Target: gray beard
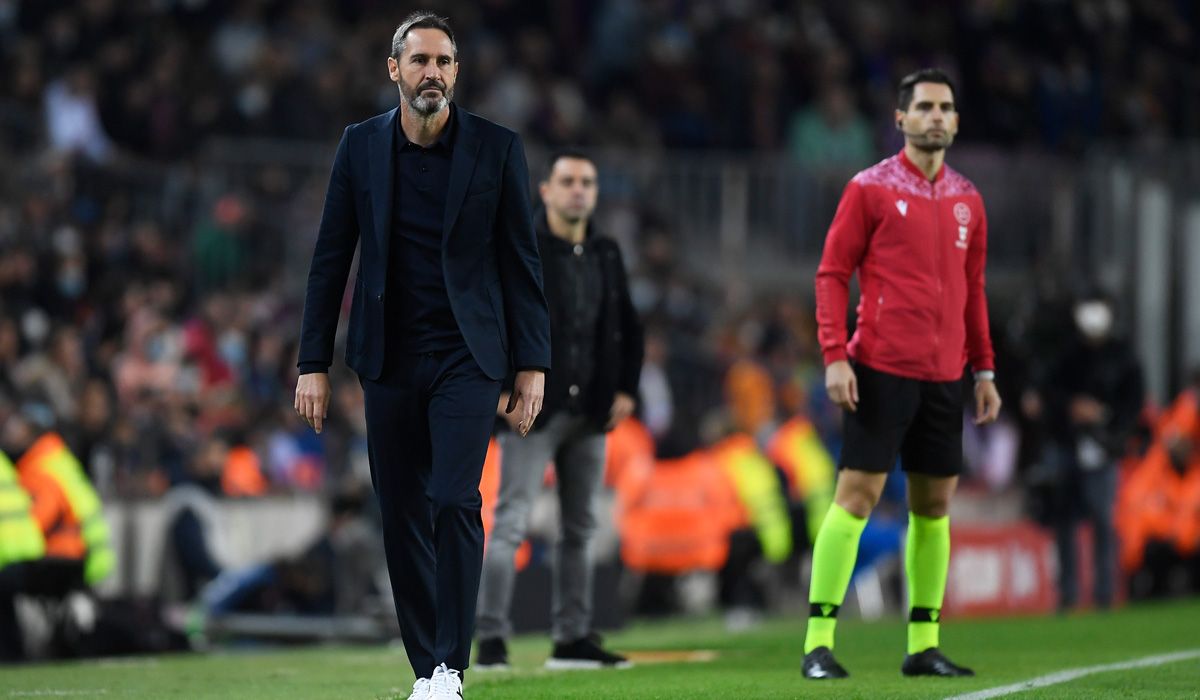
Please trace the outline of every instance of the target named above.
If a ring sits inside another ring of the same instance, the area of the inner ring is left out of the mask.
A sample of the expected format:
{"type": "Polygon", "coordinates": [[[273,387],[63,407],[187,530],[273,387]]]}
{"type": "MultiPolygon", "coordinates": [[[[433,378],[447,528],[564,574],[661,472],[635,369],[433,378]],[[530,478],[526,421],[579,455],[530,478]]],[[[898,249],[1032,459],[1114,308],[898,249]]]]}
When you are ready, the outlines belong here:
{"type": "Polygon", "coordinates": [[[411,97],[405,93],[405,91],[402,87],[401,92],[402,97],[407,101],[411,109],[419,115],[427,118],[435,115],[447,107],[453,96],[453,89],[443,92],[441,97],[435,100],[425,97],[419,93],[411,97]]]}

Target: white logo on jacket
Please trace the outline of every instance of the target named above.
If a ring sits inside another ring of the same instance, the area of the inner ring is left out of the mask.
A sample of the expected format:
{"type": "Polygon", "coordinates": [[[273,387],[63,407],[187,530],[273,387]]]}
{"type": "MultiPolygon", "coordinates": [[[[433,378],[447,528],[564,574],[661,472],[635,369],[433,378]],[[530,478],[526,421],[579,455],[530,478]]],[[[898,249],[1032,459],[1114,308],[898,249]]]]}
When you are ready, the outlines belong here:
{"type": "Polygon", "coordinates": [[[963,202],[959,202],[954,205],[953,212],[955,218],[960,225],[961,226],[968,226],[971,220],[971,211],[969,206],[963,202]]]}
{"type": "Polygon", "coordinates": [[[896,206],[899,211],[901,215],[906,217],[907,211],[908,206],[906,200],[901,199],[896,201],[896,206]]]}
{"type": "Polygon", "coordinates": [[[968,244],[967,240],[968,236],[968,228],[964,225],[960,225],[958,228],[958,239],[955,243],[956,247],[963,249],[968,249],[968,244]]]}

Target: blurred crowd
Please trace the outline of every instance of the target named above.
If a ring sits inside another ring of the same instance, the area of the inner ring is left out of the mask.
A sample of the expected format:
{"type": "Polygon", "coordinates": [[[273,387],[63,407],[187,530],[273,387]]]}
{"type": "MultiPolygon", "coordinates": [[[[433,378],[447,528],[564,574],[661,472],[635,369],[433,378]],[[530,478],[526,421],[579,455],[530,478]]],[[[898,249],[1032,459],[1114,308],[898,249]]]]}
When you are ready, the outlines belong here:
{"type": "MultiPolygon", "coordinates": [[[[576,144],[649,148],[787,149],[807,163],[868,163],[895,142],[891,115],[897,78],[923,65],[937,64],[959,80],[964,114],[962,139],[1078,152],[1095,137],[1132,137],[1151,142],[1197,135],[1200,101],[1194,88],[1199,17],[1193,4],[1179,0],[905,2],[804,0],[749,0],[733,2],[488,0],[437,4],[456,26],[464,69],[457,96],[469,108],[526,134],[534,145],[576,144]]],[[[0,4],[0,89],[8,146],[28,149],[44,137],[58,148],[77,149],[100,161],[128,153],[166,161],[195,154],[212,134],[330,140],[347,124],[395,106],[395,92],[386,79],[384,60],[400,9],[378,0],[326,3],[315,0],[195,0],[187,2],[92,0],[64,3],[7,0],[0,4]]]]}
{"type": "MultiPolygon", "coordinates": [[[[202,436],[219,435],[225,445],[257,445],[269,483],[309,489],[352,468],[347,448],[362,447],[352,387],[342,380],[334,431],[324,443],[314,440],[282,409],[292,383],[295,300],[286,294],[284,262],[309,240],[322,183],[297,181],[281,169],[264,168],[235,193],[210,187],[187,166],[216,135],[331,141],[344,125],[396,105],[382,62],[392,29],[384,3],[292,1],[125,3],[86,0],[76,3],[0,2],[0,90],[6,150],[29,165],[0,174],[0,289],[4,289],[0,333],[4,398],[62,426],[111,493],[156,492],[183,473],[202,436]]],[[[488,2],[446,4],[458,30],[464,68],[458,99],[471,108],[523,132],[532,147],[564,143],[634,147],[786,149],[813,165],[866,165],[893,142],[890,109],[895,78],[919,64],[935,62],[961,78],[965,138],[1071,150],[1099,135],[1162,138],[1195,135],[1196,91],[1186,88],[1196,62],[1196,15],[1185,2],[892,3],[764,2],[488,2]]],[[[730,361],[730,338],[769,324],[761,311],[739,330],[716,289],[677,270],[668,221],[642,214],[628,257],[636,262],[635,294],[651,325],[651,359],[668,340],[692,362],[719,368],[730,361]]],[[[720,401],[712,390],[688,386],[675,405],[709,407],[720,401]]],[[[661,400],[647,405],[652,424],[672,417],[661,400]]],[[[790,336],[811,359],[811,343],[803,328],[790,336]]],[[[803,309],[804,294],[787,302],[803,309]]]]}

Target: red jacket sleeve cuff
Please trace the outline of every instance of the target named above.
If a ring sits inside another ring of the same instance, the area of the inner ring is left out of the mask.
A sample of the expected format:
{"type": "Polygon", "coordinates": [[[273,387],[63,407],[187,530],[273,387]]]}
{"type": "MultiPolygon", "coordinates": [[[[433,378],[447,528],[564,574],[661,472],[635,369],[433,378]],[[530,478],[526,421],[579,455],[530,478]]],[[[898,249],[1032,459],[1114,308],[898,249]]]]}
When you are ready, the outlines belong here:
{"type": "Polygon", "coordinates": [[[823,350],[824,362],[826,366],[835,362],[848,360],[848,354],[844,348],[833,348],[835,349],[823,350]]]}

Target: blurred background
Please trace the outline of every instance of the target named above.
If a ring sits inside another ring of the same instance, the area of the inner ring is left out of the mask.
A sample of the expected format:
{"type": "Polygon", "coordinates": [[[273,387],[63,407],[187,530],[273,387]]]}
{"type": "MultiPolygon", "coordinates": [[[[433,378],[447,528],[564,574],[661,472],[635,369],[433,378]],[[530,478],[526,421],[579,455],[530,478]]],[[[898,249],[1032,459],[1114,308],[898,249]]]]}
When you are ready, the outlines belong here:
{"type": "MultiPolygon", "coordinates": [[[[947,161],[979,185],[990,216],[988,285],[1004,415],[993,427],[965,429],[968,470],[954,506],[955,553],[946,608],[955,615],[1046,612],[1095,603],[1094,526],[1116,523],[1116,599],[1200,594],[1200,436],[1194,368],[1200,367],[1200,139],[1200,8],[1185,0],[974,0],[959,3],[798,0],[478,0],[429,3],[455,25],[462,66],[455,102],[523,134],[534,178],[554,146],[585,146],[600,170],[599,228],[620,241],[648,337],[638,416],[610,438],[607,521],[593,551],[600,570],[598,624],[615,627],[631,616],[722,612],[733,630],[784,610],[803,615],[809,542],[831,496],[841,419],[825,397],[814,323],[812,281],[827,227],[847,179],[903,146],[892,117],[900,76],[933,65],[955,77],[962,128],[947,161]],[[1106,392],[1088,376],[1065,388],[1062,368],[1097,346],[1140,371],[1145,392],[1106,392]],[[1117,482],[1115,499],[1079,505],[1073,496],[1089,477],[1061,459],[1097,437],[1105,453],[1097,469],[1117,482]],[[1115,419],[1097,434],[1080,426],[1069,407],[1081,394],[1097,399],[1115,419]],[[751,500],[736,488],[742,468],[777,476],[776,494],[751,500]],[[1079,320],[1086,304],[1112,312],[1098,339],[1079,320]],[[655,538],[668,538],[690,556],[662,561],[655,538]],[[1081,546],[1060,591],[1063,542],[1081,546]]],[[[193,647],[231,639],[387,639],[395,627],[370,487],[360,386],[339,359],[332,370],[335,395],[324,434],[318,438],[292,412],[299,311],[333,151],[342,128],[398,105],[385,63],[395,25],[412,8],[373,0],[81,0],[74,2],[0,0],[0,416],[4,449],[14,461],[59,435],[100,498],[107,539],[112,564],[71,590],[26,591],[16,609],[34,657],[193,647]]],[[[903,480],[897,481],[865,536],[847,609],[872,618],[902,610],[903,480]]],[[[557,506],[551,483],[521,555],[515,619],[519,629],[544,629],[557,506]]],[[[483,485],[486,505],[497,489],[494,452],[483,485]]]]}

